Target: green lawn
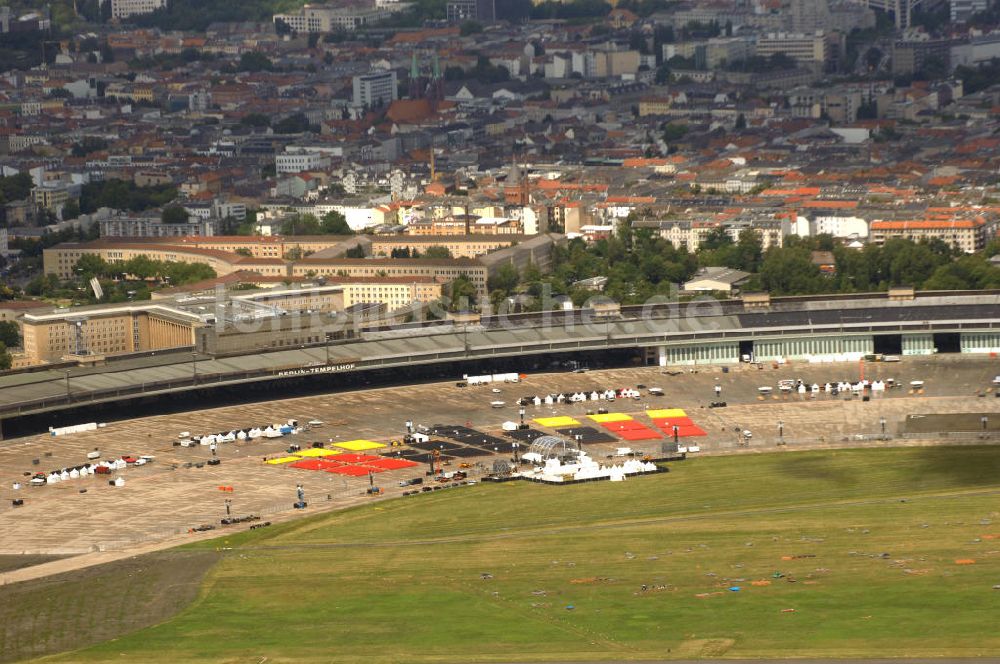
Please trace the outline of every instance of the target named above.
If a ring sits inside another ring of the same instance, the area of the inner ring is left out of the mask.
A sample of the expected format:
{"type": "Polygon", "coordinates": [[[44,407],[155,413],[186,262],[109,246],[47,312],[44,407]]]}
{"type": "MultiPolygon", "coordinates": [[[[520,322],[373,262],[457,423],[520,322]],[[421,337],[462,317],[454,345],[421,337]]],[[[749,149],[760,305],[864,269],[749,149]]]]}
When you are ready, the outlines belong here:
{"type": "Polygon", "coordinates": [[[204,661],[253,662],[353,661],[357,662],[627,659],[724,656],[731,657],[1000,655],[1000,590],[992,590],[1000,581],[1000,446],[792,453],[697,459],[671,465],[671,473],[624,482],[558,487],[518,483],[483,485],[379,503],[196,545],[224,549],[224,557],[208,576],[199,599],[172,620],[63,657],[62,661],[204,661]]]}

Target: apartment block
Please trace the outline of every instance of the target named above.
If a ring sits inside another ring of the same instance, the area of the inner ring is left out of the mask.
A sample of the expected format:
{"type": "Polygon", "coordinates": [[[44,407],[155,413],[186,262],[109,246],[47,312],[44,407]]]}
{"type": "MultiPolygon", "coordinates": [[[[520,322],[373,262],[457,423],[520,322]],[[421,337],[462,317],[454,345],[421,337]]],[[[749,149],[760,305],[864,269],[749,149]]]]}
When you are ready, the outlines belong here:
{"type": "Polygon", "coordinates": [[[126,19],[132,16],[139,15],[148,14],[167,6],[167,0],[104,0],[111,2],[111,12],[112,18],[119,19],[126,19]]]}
{"type": "Polygon", "coordinates": [[[881,245],[893,238],[902,238],[916,241],[938,239],[953,247],[966,253],[973,253],[983,248],[987,240],[987,224],[981,218],[972,220],[934,220],[874,221],[870,224],[871,243],[881,245]]]}

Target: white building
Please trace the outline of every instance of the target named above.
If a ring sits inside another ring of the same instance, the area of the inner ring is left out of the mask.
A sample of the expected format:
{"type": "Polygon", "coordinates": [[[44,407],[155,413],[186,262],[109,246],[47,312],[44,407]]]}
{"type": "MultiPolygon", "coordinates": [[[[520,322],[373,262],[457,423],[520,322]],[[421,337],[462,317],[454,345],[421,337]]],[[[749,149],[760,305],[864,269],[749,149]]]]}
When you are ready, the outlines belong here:
{"type": "Polygon", "coordinates": [[[276,155],[276,173],[281,174],[288,174],[322,170],[330,167],[330,159],[318,153],[302,151],[287,151],[284,153],[276,155]]]}
{"type": "Polygon", "coordinates": [[[297,33],[327,33],[342,30],[349,31],[388,19],[393,13],[409,6],[408,3],[384,3],[379,6],[367,8],[351,7],[344,8],[319,5],[305,5],[297,13],[276,14],[272,17],[275,23],[281,22],[297,33]]]}
{"type": "Polygon", "coordinates": [[[788,223],[786,233],[806,237],[827,234],[835,238],[856,238],[860,240],[867,239],[869,234],[869,225],[865,219],[855,216],[820,215],[810,219],[804,216],[798,215],[795,220],[788,223]]]}
{"type": "Polygon", "coordinates": [[[102,238],[162,237],[211,236],[217,235],[218,227],[218,222],[214,220],[191,217],[187,223],[173,224],[163,223],[159,217],[155,216],[130,217],[124,214],[119,214],[100,221],[100,234],[102,238]]]}
{"type": "Polygon", "coordinates": [[[973,15],[988,10],[990,5],[990,0],[950,0],[950,20],[954,23],[965,22],[973,15]]]}
{"type": "Polygon", "coordinates": [[[221,219],[231,218],[239,220],[245,220],[247,215],[246,205],[242,203],[237,203],[215,200],[212,207],[214,218],[221,219]]]}
{"type": "Polygon", "coordinates": [[[974,66],[991,60],[1000,57],[1000,33],[992,33],[974,37],[967,43],[952,46],[950,52],[950,64],[952,68],[960,66],[974,66]]]}
{"type": "Polygon", "coordinates": [[[761,34],[758,38],[756,44],[756,56],[769,57],[779,53],[783,53],[794,60],[800,65],[825,65],[836,61],[840,53],[843,38],[835,33],[829,33],[819,30],[813,33],[789,33],[781,32],[761,34]]]}
{"type": "Polygon", "coordinates": [[[868,237],[869,229],[868,223],[865,219],[854,216],[817,216],[810,224],[814,235],[827,234],[837,238],[844,238],[855,237],[863,239],[868,237]]]}
{"type": "Polygon", "coordinates": [[[398,100],[398,87],[396,71],[373,71],[369,73],[353,77],[353,101],[356,106],[368,108],[387,106],[393,101],[398,100]]]}
{"type": "Polygon", "coordinates": [[[105,0],[111,2],[111,12],[112,18],[119,19],[126,19],[132,16],[152,13],[167,6],[167,0],[105,0]]]}

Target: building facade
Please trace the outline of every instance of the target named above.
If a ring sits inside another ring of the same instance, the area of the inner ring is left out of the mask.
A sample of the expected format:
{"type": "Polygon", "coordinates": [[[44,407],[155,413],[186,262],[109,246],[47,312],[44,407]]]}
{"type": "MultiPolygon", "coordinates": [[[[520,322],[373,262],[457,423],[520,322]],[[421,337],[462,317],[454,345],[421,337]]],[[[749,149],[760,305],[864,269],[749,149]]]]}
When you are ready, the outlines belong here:
{"type": "Polygon", "coordinates": [[[368,108],[375,108],[388,106],[392,102],[398,99],[398,87],[396,71],[376,71],[353,77],[353,101],[356,106],[368,108]]]}
{"type": "Polygon", "coordinates": [[[106,0],[111,2],[111,14],[113,19],[126,19],[132,16],[139,15],[148,14],[163,8],[167,8],[167,0],[106,0]]]}
{"type": "Polygon", "coordinates": [[[451,23],[459,23],[470,20],[486,24],[494,23],[496,19],[495,0],[450,0],[446,6],[447,20],[451,23]]]}
{"type": "Polygon", "coordinates": [[[65,356],[102,356],[192,346],[194,342],[194,330],[202,324],[198,317],[158,305],[144,305],[79,309],[45,315],[25,314],[22,319],[24,355],[31,365],[58,361],[65,356]]]}
{"type": "Polygon", "coordinates": [[[893,238],[903,238],[916,241],[938,239],[952,247],[966,253],[973,253],[983,248],[987,238],[987,224],[982,220],[909,220],[905,221],[873,221],[870,225],[871,242],[880,245],[893,238]]]}
{"type": "Polygon", "coordinates": [[[163,223],[159,217],[131,217],[122,215],[100,220],[100,233],[102,238],[180,237],[193,236],[212,236],[217,233],[218,220],[202,218],[193,215],[189,217],[189,223],[171,224],[163,223]]]}

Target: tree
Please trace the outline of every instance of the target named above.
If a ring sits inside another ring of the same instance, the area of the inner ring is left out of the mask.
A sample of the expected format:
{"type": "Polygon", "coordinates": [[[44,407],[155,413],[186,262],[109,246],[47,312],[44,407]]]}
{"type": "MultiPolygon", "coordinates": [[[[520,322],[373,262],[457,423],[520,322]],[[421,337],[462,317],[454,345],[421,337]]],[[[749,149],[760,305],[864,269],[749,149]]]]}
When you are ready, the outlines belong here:
{"type": "Polygon", "coordinates": [[[83,280],[88,280],[96,276],[109,276],[113,273],[110,264],[98,255],[94,254],[84,254],[78,260],[74,266],[74,272],[80,275],[83,280]]]}
{"type": "Polygon", "coordinates": [[[865,57],[865,62],[869,70],[872,70],[878,67],[884,56],[883,52],[878,47],[872,46],[867,51],[865,57]]]}
{"type": "Polygon", "coordinates": [[[462,37],[483,32],[483,26],[476,21],[470,20],[466,20],[461,23],[460,28],[460,34],[462,37]]]}
{"type": "Polygon", "coordinates": [[[6,345],[0,342],[0,371],[6,371],[10,369],[12,365],[12,357],[6,345]]]}
{"type": "Polygon", "coordinates": [[[250,113],[243,116],[240,120],[240,124],[253,127],[260,128],[270,127],[271,122],[270,117],[261,113],[250,113]]]}
{"type": "Polygon", "coordinates": [[[302,133],[308,131],[310,127],[308,119],[304,113],[299,112],[291,115],[281,120],[273,125],[274,132],[278,134],[285,134],[302,133]]]}
{"type": "Polygon", "coordinates": [[[823,279],[818,267],[812,263],[810,251],[804,247],[792,247],[790,248],[772,248],[764,259],[760,274],[760,280],[763,288],[773,295],[808,294],[817,293],[823,290],[823,279]]]}
{"type": "Polygon", "coordinates": [[[490,292],[497,291],[501,293],[501,297],[505,297],[511,294],[517,286],[520,280],[520,276],[517,269],[513,265],[506,263],[499,268],[495,274],[488,279],[487,287],[490,292]]]}
{"type": "Polygon", "coordinates": [[[79,206],[82,213],[89,214],[102,207],[139,212],[147,209],[166,206],[177,196],[177,190],[171,185],[144,187],[137,187],[134,182],[113,178],[98,182],[91,182],[82,187],[79,206]]]}
{"type": "Polygon", "coordinates": [[[122,272],[132,276],[140,280],[146,280],[155,277],[163,272],[163,266],[160,261],[151,260],[147,255],[140,255],[132,258],[125,262],[122,266],[122,272]]]}
{"type": "Polygon", "coordinates": [[[688,129],[687,125],[675,123],[668,123],[663,128],[663,132],[662,137],[665,142],[670,143],[678,141],[688,133],[688,129]]]}
{"type": "Polygon", "coordinates": [[[735,254],[733,264],[728,266],[748,272],[756,272],[761,264],[763,256],[762,243],[759,231],[748,229],[742,232],[739,239],[735,247],[735,254]]]}
{"type": "Polygon", "coordinates": [[[662,64],[655,70],[655,84],[662,85],[668,83],[670,78],[670,67],[666,64],[662,64]]]}
{"type": "Polygon", "coordinates": [[[341,213],[335,210],[327,213],[323,218],[320,227],[320,232],[324,234],[339,235],[352,235],[354,234],[347,222],[345,216],[341,213]]]}
{"type": "Polygon", "coordinates": [[[741,111],[737,117],[734,125],[734,129],[738,131],[746,129],[747,123],[745,115],[741,111]]]}
{"type": "Polygon", "coordinates": [[[449,307],[449,311],[459,311],[475,307],[476,303],[477,291],[475,286],[466,275],[460,275],[447,286],[448,293],[450,298],[449,307]]]}
{"type": "Polygon", "coordinates": [[[320,234],[320,222],[314,215],[308,214],[303,215],[293,215],[283,220],[281,227],[281,233],[284,235],[315,235],[320,234]]]}
{"type": "Polygon", "coordinates": [[[733,244],[732,238],[727,231],[725,227],[720,225],[712,229],[702,240],[699,244],[699,249],[709,251],[733,244]]]}
{"type": "Polygon", "coordinates": [[[19,328],[16,322],[12,321],[0,321],[0,342],[7,347],[19,347],[21,344],[21,340],[19,328]]]}
{"type": "Polygon", "coordinates": [[[265,54],[258,51],[250,51],[242,54],[237,67],[238,71],[252,72],[271,71],[273,68],[273,63],[265,54]]]}
{"type": "Polygon", "coordinates": [[[89,136],[85,136],[81,141],[74,143],[71,149],[71,156],[83,158],[94,152],[102,151],[108,148],[109,144],[107,140],[99,137],[89,136]]]}
{"type": "Polygon", "coordinates": [[[26,173],[19,173],[12,176],[0,177],[0,202],[9,202],[23,200],[29,196],[33,185],[32,177],[26,173]]]}
{"type": "Polygon", "coordinates": [[[164,208],[161,217],[161,221],[166,224],[184,224],[189,222],[189,213],[182,207],[178,205],[171,205],[164,208]]]}
{"type": "Polygon", "coordinates": [[[78,218],[80,215],[80,208],[79,203],[75,200],[69,200],[62,208],[61,216],[63,220],[69,220],[78,218]]]}
{"type": "Polygon", "coordinates": [[[438,245],[433,245],[426,248],[422,254],[423,258],[436,259],[449,259],[453,258],[451,251],[446,247],[438,245]]]}

